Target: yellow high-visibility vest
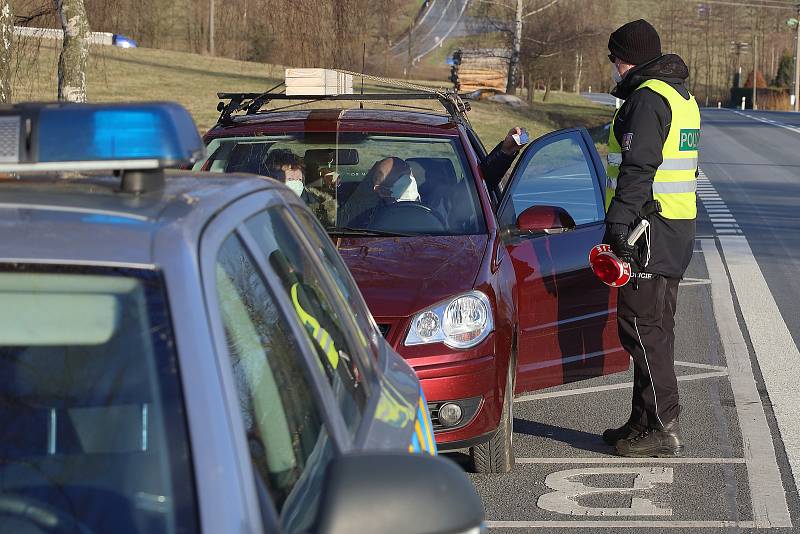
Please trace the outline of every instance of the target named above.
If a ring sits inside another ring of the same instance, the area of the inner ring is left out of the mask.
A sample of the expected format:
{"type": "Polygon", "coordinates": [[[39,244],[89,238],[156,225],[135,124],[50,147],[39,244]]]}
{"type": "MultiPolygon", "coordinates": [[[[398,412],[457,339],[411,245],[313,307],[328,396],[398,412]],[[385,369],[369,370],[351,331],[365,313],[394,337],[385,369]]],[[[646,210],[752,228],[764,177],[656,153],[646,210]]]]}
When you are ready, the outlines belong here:
{"type": "Polygon", "coordinates": [[[307,312],[302,306],[299,299],[298,290],[299,284],[295,283],[291,288],[291,297],[296,312],[304,325],[308,330],[319,347],[326,356],[332,368],[336,370],[339,363],[339,353],[331,336],[312,315],[307,312]]]}
{"type": "MultiPolygon", "coordinates": [[[[661,203],[661,216],[668,219],[695,219],[697,214],[696,197],[696,174],[698,162],[698,150],[700,131],[700,115],[698,106],[693,95],[687,101],[669,84],[659,80],[652,79],[644,82],[637,89],[649,88],[666,99],[671,109],[672,119],[668,135],[662,150],[663,160],[656,172],[652,189],[652,197],[661,203]]],[[[614,134],[614,124],[617,118],[616,113],[609,133],[606,193],[606,211],[615,193],[622,156],[621,144],[614,134]]]]}

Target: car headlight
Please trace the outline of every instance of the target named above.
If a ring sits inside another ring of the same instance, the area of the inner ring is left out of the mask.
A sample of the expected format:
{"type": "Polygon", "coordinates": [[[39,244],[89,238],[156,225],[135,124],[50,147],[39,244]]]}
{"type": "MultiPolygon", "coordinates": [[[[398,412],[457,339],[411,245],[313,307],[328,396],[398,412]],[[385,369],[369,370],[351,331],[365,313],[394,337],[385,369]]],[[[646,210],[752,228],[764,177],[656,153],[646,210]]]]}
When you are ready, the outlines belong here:
{"type": "Polygon", "coordinates": [[[415,315],[412,320],[410,329],[404,344],[408,346],[441,342],[451,348],[470,348],[484,340],[493,329],[493,320],[491,304],[485,294],[477,291],[471,291],[438,304],[415,315]]]}

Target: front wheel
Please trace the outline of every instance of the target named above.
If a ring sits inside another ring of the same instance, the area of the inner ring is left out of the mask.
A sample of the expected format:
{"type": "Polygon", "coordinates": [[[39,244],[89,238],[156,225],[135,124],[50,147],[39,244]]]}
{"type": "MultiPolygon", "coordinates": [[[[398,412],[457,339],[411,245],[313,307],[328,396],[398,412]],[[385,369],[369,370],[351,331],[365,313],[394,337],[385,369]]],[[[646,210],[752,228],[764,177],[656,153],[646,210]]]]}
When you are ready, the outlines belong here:
{"type": "Polygon", "coordinates": [[[515,461],[513,449],[513,397],[515,364],[513,359],[509,365],[503,408],[498,429],[489,441],[470,448],[470,454],[473,471],[477,473],[506,473],[512,470],[515,461]]]}

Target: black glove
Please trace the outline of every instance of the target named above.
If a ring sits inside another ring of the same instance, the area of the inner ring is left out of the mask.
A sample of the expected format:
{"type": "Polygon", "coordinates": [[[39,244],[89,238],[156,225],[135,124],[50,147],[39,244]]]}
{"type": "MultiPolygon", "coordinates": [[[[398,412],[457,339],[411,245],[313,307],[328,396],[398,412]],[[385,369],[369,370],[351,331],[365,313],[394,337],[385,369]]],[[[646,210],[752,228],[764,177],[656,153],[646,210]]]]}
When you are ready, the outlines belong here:
{"type": "Polygon", "coordinates": [[[606,235],[604,241],[611,246],[612,252],[621,260],[629,263],[633,266],[638,266],[637,256],[635,246],[628,244],[627,239],[629,232],[627,226],[622,224],[608,224],[606,231],[606,235]]]}

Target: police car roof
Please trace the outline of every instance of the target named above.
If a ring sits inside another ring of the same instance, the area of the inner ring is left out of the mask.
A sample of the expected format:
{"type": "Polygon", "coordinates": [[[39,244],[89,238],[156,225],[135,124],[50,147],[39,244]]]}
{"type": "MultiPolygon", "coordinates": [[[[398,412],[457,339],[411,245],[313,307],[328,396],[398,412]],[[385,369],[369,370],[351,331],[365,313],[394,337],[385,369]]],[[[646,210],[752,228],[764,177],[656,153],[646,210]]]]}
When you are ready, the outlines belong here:
{"type": "Polygon", "coordinates": [[[197,241],[204,226],[215,214],[236,199],[255,191],[275,189],[277,182],[249,175],[221,175],[194,174],[188,171],[168,171],[163,189],[139,195],[119,193],[120,179],[110,175],[68,179],[49,176],[28,176],[23,179],[0,179],[0,225],[3,229],[3,246],[0,250],[0,262],[14,262],[151,266],[157,263],[153,245],[157,234],[167,227],[178,225],[181,231],[178,235],[187,242],[197,241]]]}

